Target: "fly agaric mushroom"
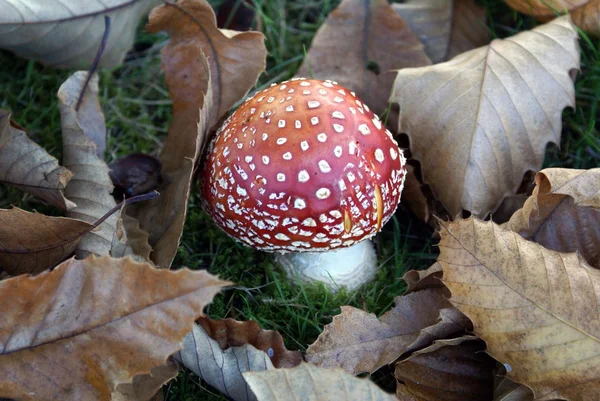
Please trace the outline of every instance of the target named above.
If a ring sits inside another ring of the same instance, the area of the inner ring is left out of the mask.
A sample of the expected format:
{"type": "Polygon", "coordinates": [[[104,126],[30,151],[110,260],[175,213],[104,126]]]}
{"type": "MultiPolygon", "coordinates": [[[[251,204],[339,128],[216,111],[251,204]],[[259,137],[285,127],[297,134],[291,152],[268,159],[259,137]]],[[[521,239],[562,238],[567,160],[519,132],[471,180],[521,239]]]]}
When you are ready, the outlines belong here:
{"type": "Polygon", "coordinates": [[[309,80],[301,78],[273,85],[249,98],[226,121],[208,147],[201,183],[205,207],[219,226],[232,237],[256,249],[284,254],[290,252],[333,252],[327,255],[286,254],[277,258],[290,275],[353,289],[372,278],[376,270],[374,251],[369,241],[392,216],[399,202],[406,174],[405,159],[392,136],[376,115],[349,90],[331,81],[309,80]]]}

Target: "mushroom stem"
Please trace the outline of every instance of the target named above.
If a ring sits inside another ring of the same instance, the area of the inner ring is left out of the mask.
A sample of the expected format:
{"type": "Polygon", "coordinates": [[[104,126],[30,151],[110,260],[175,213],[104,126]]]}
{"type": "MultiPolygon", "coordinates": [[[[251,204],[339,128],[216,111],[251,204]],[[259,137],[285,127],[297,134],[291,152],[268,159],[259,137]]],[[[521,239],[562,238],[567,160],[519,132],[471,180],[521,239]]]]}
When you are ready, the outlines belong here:
{"type": "Polygon", "coordinates": [[[309,252],[278,254],[275,259],[284,269],[290,278],[301,281],[314,282],[321,282],[334,291],[344,287],[351,291],[372,280],[377,270],[377,260],[374,247],[369,239],[349,247],[325,252],[309,252]]]}

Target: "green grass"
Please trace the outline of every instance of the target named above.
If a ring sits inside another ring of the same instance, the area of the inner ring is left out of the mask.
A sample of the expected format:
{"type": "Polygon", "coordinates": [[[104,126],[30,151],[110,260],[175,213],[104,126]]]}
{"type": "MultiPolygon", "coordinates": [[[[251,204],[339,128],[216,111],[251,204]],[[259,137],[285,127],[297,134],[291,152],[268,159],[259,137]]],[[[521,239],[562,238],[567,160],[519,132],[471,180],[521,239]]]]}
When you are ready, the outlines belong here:
{"type": "MultiPolygon", "coordinates": [[[[400,279],[407,270],[428,267],[436,257],[437,250],[430,240],[431,230],[418,221],[402,206],[375,241],[381,268],[375,281],[354,293],[341,292],[334,294],[319,286],[298,286],[291,283],[273,263],[270,254],[253,251],[234,242],[217,229],[200,207],[196,188],[190,200],[189,213],[180,247],[174,265],[206,269],[237,284],[217,296],[207,310],[209,315],[216,318],[229,317],[241,320],[254,319],[265,329],[279,330],[289,348],[304,351],[338,312],[341,305],[352,305],[380,315],[392,305],[393,298],[404,291],[404,284],[400,279]]],[[[140,29],[134,50],[122,67],[100,71],[101,100],[107,123],[109,142],[106,157],[108,162],[127,154],[140,151],[157,155],[170,121],[170,103],[160,69],[160,50],[168,38],[164,34],[150,35],[140,29]]],[[[61,157],[60,118],[55,94],[60,85],[72,72],[55,70],[30,61],[15,59],[10,53],[0,52],[0,107],[12,110],[14,119],[27,129],[33,139],[57,157],[61,157]]],[[[328,14],[339,2],[331,0],[308,0],[286,1],[254,0],[256,11],[261,20],[269,53],[267,69],[256,86],[261,87],[291,77],[299,66],[313,36],[328,14]]],[[[561,147],[550,145],[544,165],[577,168],[591,168],[600,165],[600,142],[596,124],[599,119],[597,108],[600,91],[600,41],[588,39],[582,40],[582,69],[577,82],[577,109],[565,111],[561,147]]],[[[481,1],[488,7],[488,24],[494,37],[504,37],[532,27],[535,23],[532,19],[513,12],[498,0],[481,1]]],[[[193,374],[182,372],[177,379],[165,387],[167,401],[224,400],[223,396],[202,384],[193,374]]],[[[7,207],[12,204],[53,214],[58,213],[37,200],[16,190],[0,186],[0,207],[7,207]]],[[[390,384],[378,374],[375,380],[390,384]]]]}

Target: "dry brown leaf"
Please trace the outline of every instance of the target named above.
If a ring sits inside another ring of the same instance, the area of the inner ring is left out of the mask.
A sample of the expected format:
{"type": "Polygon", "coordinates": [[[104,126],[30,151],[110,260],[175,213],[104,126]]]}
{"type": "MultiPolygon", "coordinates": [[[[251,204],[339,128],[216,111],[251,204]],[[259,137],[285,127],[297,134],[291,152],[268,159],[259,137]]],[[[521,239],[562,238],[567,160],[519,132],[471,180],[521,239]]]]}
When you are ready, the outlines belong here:
{"type": "Polygon", "coordinates": [[[410,270],[402,278],[407,284],[407,289],[406,293],[410,293],[430,288],[446,288],[441,281],[442,273],[442,268],[439,263],[435,263],[426,270],[410,270]]]}
{"type": "MultiPolygon", "coordinates": [[[[66,197],[75,202],[78,206],[68,211],[67,216],[92,223],[96,221],[117,205],[112,195],[113,186],[109,176],[109,169],[105,162],[97,156],[97,144],[90,138],[100,138],[105,136],[103,119],[95,115],[100,109],[96,107],[98,91],[98,78],[96,74],[91,78],[79,111],[75,110],[79,95],[88,73],[83,71],[75,73],[60,86],[58,94],[61,116],[63,147],[63,164],[73,172],[74,176],[65,190],[66,197]]],[[[124,243],[123,232],[120,228],[120,212],[109,217],[97,228],[83,237],[79,243],[75,252],[78,258],[85,258],[88,254],[120,256],[135,254],[124,243]]]]}
{"type": "Polygon", "coordinates": [[[396,401],[395,397],[391,394],[386,393],[369,380],[354,377],[340,369],[324,369],[307,363],[303,363],[297,367],[289,369],[277,369],[268,371],[244,373],[244,377],[252,390],[260,401],[287,401],[308,400],[331,401],[396,401]]]}
{"type": "Polygon", "coordinates": [[[111,401],[158,401],[163,399],[161,386],[176,377],[180,369],[179,364],[172,358],[168,358],[166,364],[152,368],[151,372],[147,374],[135,376],[131,383],[117,385],[117,391],[111,395],[111,401]]]}
{"type": "Polygon", "coordinates": [[[286,349],[282,336],[277,331],[261,329],[259,325],[254,321],[238,321],[231,319],[214,320],[207,317],[202,317],[197,322],[209,336],[217,342],[222,350],[232,347],[238,347],[248,344],[268,354],[275,368],[290,368],[299,365],[302,360],[302,354],[298,351],[290,351],[286,349]]]}
{"type": "Polygon", "coordinates": [[[146,264],[135,263],[131,258],[118,259],[92,256],[84,260],[69,259],[51,272],[46,272],[34,277],[21,276],[0,282],[0,309],[3,313],[0,331],[0,397],[37,400],[99,400],[108,401],[118,385],[131,383],[135,375],[150,373],[152,368],[165,364],[168,357],[181,348],[181,340],[191,329],[194,320],[200,316],[204,307],[223,286],[229,284],[203,271],[181,270],[177,271],[157,270],[146,264]]]}
{"type": "Polygon", "coordinates": [[[174,355],[176,359],[210,385],[234,401],[256,401],[257,399],[242,376],[243,372],[275,369],[268,355],[264,352],[255,348],[249,344],[222,350],[217,342],[208,335],[201,326],[194,325],[193,330],[183,339],[183,349],[174,355]]]}
{"type": "Polygon", "coordinates": [[[547,248],[562,252],[580,252],[589,264],[600,269],[600,168],[585,170],[551,168],[543,170],[535,176],[536,186],[532,195],[527,200],[524,206],[514,214],[505,227],[518,233],[526,239],[536,242],[547,248]]]}
{"type": "Polygon", "coordinates": [[[28,212],[17,208],[0,209],[0,245],[0,269],[11,275],[30,274],[36,274],[52,267],[72,254],[80,239],[83,235],[91,230],[92,224],[83,221],[67,218],[46,216],[41,214],[28,212]]]}
{"type": "Polygon", "coordinates": [[[600,389],[600,322],[598,306],[600,301],[600,272],[590,267],[579,254],[556,252],[524,239],[516,233],[502,228],[493,223],[470,218],[452,223],[442,223],[439,263],[443,265],[443,281],[452,293],[451,302],[473,321],[474,332],[487,343],[487,352],[507,367],[508,377],[532,388],[537,400],[566,399],[574,401],[596,399],[600,389]]]}
{"type": "Polygon", "coordinates": [[[14,186],[39,198],[44,200],[52,205],[65,210],[75,207],[74,203],[66,199],[64,195],[64,190],[73,175],[68,169],[59,166],[58,161],[38,145],[27,137],[26,133],[11,124],[10,112],[0,109],[0,182],[6,184],[14,186]]]}
{"type": "Polygon", "coordinates": [[[459,216],[464,208],[476,216],[483,217],[494,211],[506,196],[516,193],[527,170],[536,171],[542,166],[546,144],[560,141],[562,109],[574,105],[573,73],[579,66],[579,50],[576,31],[568,17],[561,17],[547,24],[503,40],[495,40],[488,46],[464,53],[448,62],[428,67],[400,70],[396,79],[394,101],[400,104],[401,116],[399,131],[409,133],[413,158],[420,160],[424,182],[430,184],[436,196],[453,217],[459,216]]]}
{"type": "Polygon", "coordinates": [[[397,385],[403,388],[417,400],[430,401],[470,401],[491,400],[494,389],[494,376],[493,371],[496,365],[496,361],[483,352],[486,343],[473,336],[464,336],[460,338],[449,340],[439,340],[430,346],[414,353],[409,357],[396,363],[395,376],[401,383],[397,385]]]}
{"type": "Polygon", "coordinates": [[[385,365],[390,364],[403,354],[420,335],[421,329],[437,324],[440,310],[450,305],[439,290],[425,290],[394,298],[396,305],[378,319],[375,315],[350,306],[342,306],[340,315],[334,316],[332,323],[326,326],[323,332],[314,343],[309,346],[305,356],[306,360],[319,366],[326,368],[340,367],[352,374],[367,372],[371,373],[385,365]]]}
{"type": "Polygon", "coordinates": [[[457,55],[469,50],[489,44],[489,32],[486,26],[485,9],[477,4],[474,0],[409,0],[405,2],[393,4],[394,9],[408,24],[410,28],[419,38],[425,47],[425,51],[433,63],[438,63],[452,58],[457,55]]]}
{"type": "Polygon", "coordinates": [[[101,42],[105,29],[104,15],[111,17],[111,28],[107,43],[100,62],[101,67],[113,67],[121,63],[127,51],[131,48],[138,23],[154,5],[159,4],[161,0],[113,0],[109,1],[93,0],[0,0],[0,29],[3,33],[0,37],[0,48],[11,50],[20,56],[33,59],[57,67],[86,69],[91,66],[101,42]]]}
{"type": "Polygon", "coordinates": [[[411,352],[429,347],[437,340],[447,340],[451,337],[455,337],[458,335],[463,335],[468,332],[472,332],[472,324],[470,320],[456,308],[450,307],[439,310],[439,321],[432,326],[426,327],[422,329],[417,339],[407,348],[407,352],[411,352]]]}
{"type": "MultiPolygon", "coordinates": [[[[209,125],[212,125],[249,91],[256,83],[260,74],[265,70],[267,53],[263,35],[258,32],[241,32],[217,29],[215,13],[209,3],[204,0],[179,0],[176,7],[166,4],[156,8],[151,12],[147,29],[151,32],[166,31],[171,37],[170,43],[163,52],[163,67],[173,102],[174,113],[171,129],[175,132],[184,132],[195,129],[198,118],[198,110],[203,103],[201,94],[207,92],[207,77],[204,71],[200,54],[200,49],[209,61],[214,111],[209,125]]],[[[187,150],[186,154],[193,153],[187,148],[181,148],[187,150]]]]}
{"type": "Polygon", "coordinates": [[[501,377],[499,381],[494,390],[494,396],[493,401],[533,401],[534,399],[532,391],[528,387],[514,382],[506,377],[501,377]]]}
{"type": "Polygon", "coordinates": [[[431,218],[432,214],[429,203],[421,189],[421,184],[415,174],[415,168],[411,165],[407,165],[407,172],[404,187],[402,193],[402,203],[408,205],[409,209],[421,220],[426,222],[431,218]]]}
{"type": "Polygon", "coordinates": [[[430,61],[424,52],[422,45],[403,20],[385,0],[343,0],[339,7],[330,14],[315,36],[304,62],[296,76],[309,77],[320,79],[331,79],[356,92],[358,97],[380,115],[387,109],[394,78],[394,69],[429,65],[430,61]]]}

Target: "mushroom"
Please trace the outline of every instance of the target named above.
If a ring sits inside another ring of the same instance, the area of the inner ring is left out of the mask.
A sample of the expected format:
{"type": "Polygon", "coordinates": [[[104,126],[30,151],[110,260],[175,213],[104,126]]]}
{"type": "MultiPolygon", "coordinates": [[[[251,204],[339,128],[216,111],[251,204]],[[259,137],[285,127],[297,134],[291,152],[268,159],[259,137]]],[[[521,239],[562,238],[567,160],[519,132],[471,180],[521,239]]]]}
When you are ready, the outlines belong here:
{"type": "Polygon", "coordinates": [[[377,116],[354,93],[334,82],[299,78],[273,85],[249,98],[228,118],[208,147],[201,179],[204,206],[219,227],[235,239],[256,249],[283,254],[278,259],[290,276],[301,279],[322,281],[334,288],[341,286],[354,289],[374,277],[376,270],[376,259],[372,244],[367,240],[374,236],[391,217],[399,203],[406,173],[404,154],[377,116]]]}

